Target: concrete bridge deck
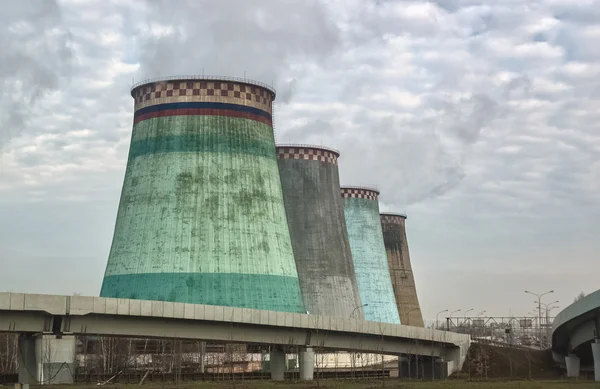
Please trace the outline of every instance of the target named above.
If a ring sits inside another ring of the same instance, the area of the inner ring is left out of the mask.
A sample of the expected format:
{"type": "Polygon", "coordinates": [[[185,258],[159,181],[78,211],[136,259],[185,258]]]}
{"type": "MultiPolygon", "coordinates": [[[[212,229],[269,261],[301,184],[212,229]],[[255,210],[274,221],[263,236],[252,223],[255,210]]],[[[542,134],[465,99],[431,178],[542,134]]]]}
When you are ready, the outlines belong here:
{"type": "Polygon", "coordinates": [[[438,359],[447,363],[448,373],[460,370],[465,359],[470,343],[469,335],[423,328],[332,317],[218,306],[139,300],[76,296],[67,296],[9,293],[0,293],[0,332],[13,332],[25,334],[96,335],[159,338],[191,339],[221,342],[259,344],[275,346],[295,346],[308,349],[327,350],[339,350],[398,355],[420,355],[438,359]]]}

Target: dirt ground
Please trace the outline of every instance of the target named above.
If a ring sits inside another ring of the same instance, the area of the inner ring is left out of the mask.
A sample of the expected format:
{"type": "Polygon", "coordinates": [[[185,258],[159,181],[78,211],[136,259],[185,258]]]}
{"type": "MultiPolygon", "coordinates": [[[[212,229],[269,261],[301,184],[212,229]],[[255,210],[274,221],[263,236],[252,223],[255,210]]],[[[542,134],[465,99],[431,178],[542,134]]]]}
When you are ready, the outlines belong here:
{"type": "MultiPolygon", "coordinates": [[[[501,389],[590,389],[599,389],[600,385],[593,382],[580,380],[576,381],[466,381],[462,380],[430,381],[400,381],[388,378],[385,382],[377,381],[322,380],[318,382],[293,382],[249,381],[199,382],[176,385],[170,384],[146,384],[141,387],[145,389],[163,389],[167,388],[186,389],[215,389],[219,388],[242,389],[320,389],[376,389],[380,388],[393,389],[501,389]]],[[[99,388],[95,385],[72,385],[68,386],[52,386],[52,389],[86,389],[99,388]]],[[[103,389],[131,389],[134,385],[104,385],[103,389]]]]}

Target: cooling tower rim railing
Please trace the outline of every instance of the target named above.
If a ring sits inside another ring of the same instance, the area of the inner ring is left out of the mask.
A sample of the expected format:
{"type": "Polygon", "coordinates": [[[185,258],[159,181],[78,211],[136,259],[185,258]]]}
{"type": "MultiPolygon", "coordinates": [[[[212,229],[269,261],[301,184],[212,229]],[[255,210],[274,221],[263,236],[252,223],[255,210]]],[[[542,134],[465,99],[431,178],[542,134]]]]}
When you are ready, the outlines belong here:
{"type": "Polygon", "coordinates": [[[406,213],[396,212],[382,212],[381,211],[380,216],[391,216],[400,217],[406,219],[407,219],[407,217],[406,213]]]}
{"type": "Polygon", "coordinates": [[[311,149],[327,151],[333,153],[339,158],[340,154],[339,150],[330,147],[307,144],[303,144],[283,143],[277,143],[276,146],[277,149],[282,148],[294,148],[311,149]]]}
{"type": "Polygon", "coordinates": [[[345,186],[341,186],[340,188],[342,192],[345,190],[364,190],[373,192],[379,195],[381,193],[380,192],[377,188],[373,187],[362,186],[344,185],[345,186]]]}
{"type": "Polygon", "coordinates": [[[130,91],[132,96],[134,90],[141,86],[154,83],[170,81],[188,81],[192,80],[211,81],[228,81],[255,86],[268,90],[273,94],[273,101],[275,98],[276,92],[273,86],[261,82],[246,78],[245,78],[211,75],[177,75],[173,76],[168,76],[146,79],[133,84],[130,91]]]}
{"type": "Polygon", "coordinates": [[[340,194],[342,198],[353,198],[364,199],[368,200],[377,201],[380,193],[378,189],[368,187],[358,186],[343,186],[339,189],[341,189],[340,194]]]}

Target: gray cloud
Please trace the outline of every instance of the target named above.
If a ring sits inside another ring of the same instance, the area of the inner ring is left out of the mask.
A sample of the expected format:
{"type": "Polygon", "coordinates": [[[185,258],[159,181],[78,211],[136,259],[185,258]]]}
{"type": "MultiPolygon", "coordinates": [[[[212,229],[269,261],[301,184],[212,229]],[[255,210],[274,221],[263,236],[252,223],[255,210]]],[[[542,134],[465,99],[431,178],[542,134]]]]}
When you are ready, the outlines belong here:
{"type": "MultiPolygon", "coordinates": [[[[517,289],[544,270],[535,287],[562,290],[564,302],[580,291],[575,283],[555,284],[561,280],[555,273],[565,271],[591,289],[594,283],[586,272],[599,248],[594,233],[600,212],[600,155],[598,66],[597,31],[592,22],[599,4],[539,0],[533,8],[518,0],[491,3],[478,0],[366,2],[362,0],[225,2],[193,1],[89,1],[40,1],[6,4],[0,17],[0,84],[0,142],[0,258],[17,264],[0,275],[0,283],[13,291],[34,278],[35,282],[27,291],[96,294],[109,247],[129,145],[133,104],[129,92],[132,79],[200,72],[273,81],[278,89],[276,113],[277,139],[281,142],[312,143],[335,147],[341,151],[340,167],[343,184],[375,185],[382,190],[382,206],[389,210],[408,210],[412,256],[426,316],[449,307],[430,287],[430,278],[443,289],[457,291],[451,298],[505,315],[506,305],[495,300],[509,282],[517,289]],[[60,284],[45,282],[54,262],[68,266],[72,274],[56,274],[60,284]],[[449,279],[449,270],[463,273],[465,268],[482,277],[484,284],[468,277],[449,279]],[[494,284],[495,268],[511,269],[494,284]],[[464,291],[478,287],[477,300],[464,291]],[[42,270],[32,275],[24,268],[42,270]]],[[[523,309],[516,296],[513,309],[523,309]]]]}
{"type": "Polygon", "coordinates": [[[302,75],[302,68],[292,69],[292,65],[304,67],[327,60],[340,46],[339,30],[325,6],[320,2],[313,0],[306,1],[292,0],[277,2],[263,0],[251,2],[240,0],[231,1],[225,6],[215,6],[209,1],[188,1],[185,6],[174,7],[172,1],[147,1],[148,10],[147,19],[140,26],[140,76],[144,78],[176,74],[209,74],[252,78],[268,84],[274,82],[283,89],[283,101],[289,100],[293,84],[284,80],[293,74],[302,75]]]}
{"type": "Polygon", "coordinates": [[[61,26],[61,9],[55,0],[35,0],[27,3],[14,2],[3,4],[3,11],[0,15],[0,63],[0,81],[1,85],[0,100],[0,125],[3,129],[0,139],[0,150],[10,138],[21,131],[27,122],[29,114],[34,108],[37,101],[45,95],[59,88],[61,80],[68,78],[71,59],[71,37],[69,31],[61,26]]]}

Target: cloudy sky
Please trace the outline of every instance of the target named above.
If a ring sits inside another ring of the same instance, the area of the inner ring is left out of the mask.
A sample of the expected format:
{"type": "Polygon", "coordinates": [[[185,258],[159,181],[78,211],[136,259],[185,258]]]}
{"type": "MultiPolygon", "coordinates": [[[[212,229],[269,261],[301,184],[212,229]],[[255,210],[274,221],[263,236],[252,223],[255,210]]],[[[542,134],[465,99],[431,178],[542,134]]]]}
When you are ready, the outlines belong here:
{"type": "Polygon", "coordinates": [[[525,314],[534,308],[533,299],[522,291],[556,291],[546,302],[559,299],[563,308],[581,291],[588,293],[599,288],[600,148],[600,0],[439,0],[435,1],[295,0],[221,1],[29,0],[2,3],[0,26],[0,291],[97,295],[108,256],[129,145],[133,105],[129,92],[132,82],[151,77],[181,74],[212,74],[253,78],[277,87],[276,136],[279,142],[322,144],[340,149],[341,183],[379,187],[382,210],[407,212],[411,255],[424,316],[431,319],[442,309],[473,309],[495,315],[525,314]]]}

